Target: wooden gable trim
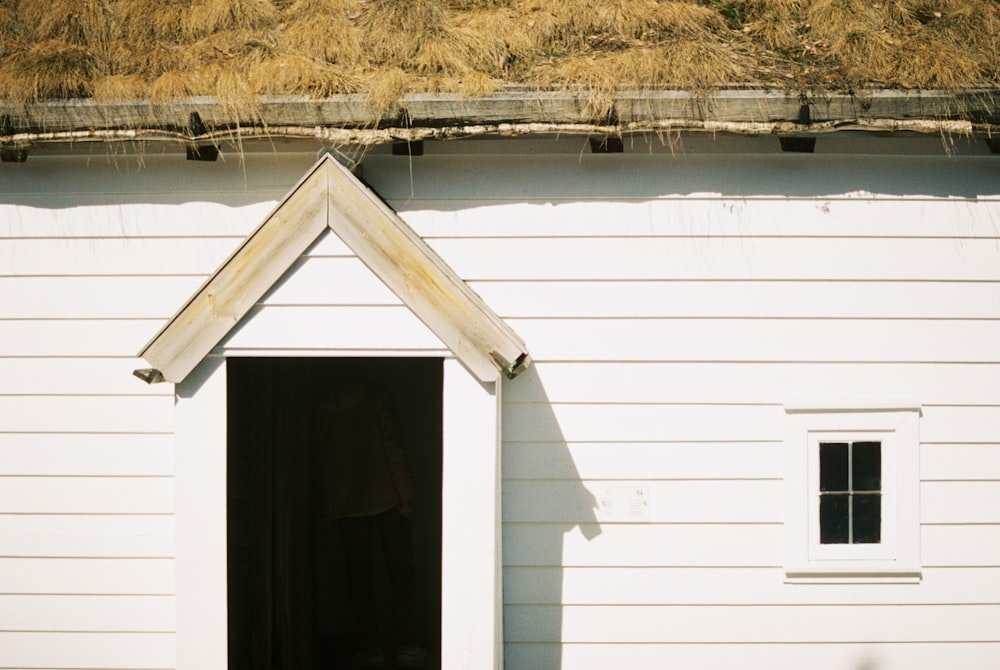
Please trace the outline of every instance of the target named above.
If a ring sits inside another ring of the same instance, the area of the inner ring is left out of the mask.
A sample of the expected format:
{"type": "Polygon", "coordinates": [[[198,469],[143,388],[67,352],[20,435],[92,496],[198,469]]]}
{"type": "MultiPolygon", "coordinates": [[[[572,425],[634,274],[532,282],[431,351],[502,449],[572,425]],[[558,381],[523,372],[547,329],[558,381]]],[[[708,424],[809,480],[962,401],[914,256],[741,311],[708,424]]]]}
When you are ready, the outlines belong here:
{"type": "Polygon", "coordinates": [[[530,361],[524,343],[408,225],[369,188],[329,154],[324,154],[312,169],[202,287],[138,354],[153,367],[133,373],[149,383],[164,381],[179,383],[231,331],[270,287],[274,285],[327,227],[352,249],[361,261],[403,301],[478,379],[493,382],[499,372],[514,378],[530,361]]]}

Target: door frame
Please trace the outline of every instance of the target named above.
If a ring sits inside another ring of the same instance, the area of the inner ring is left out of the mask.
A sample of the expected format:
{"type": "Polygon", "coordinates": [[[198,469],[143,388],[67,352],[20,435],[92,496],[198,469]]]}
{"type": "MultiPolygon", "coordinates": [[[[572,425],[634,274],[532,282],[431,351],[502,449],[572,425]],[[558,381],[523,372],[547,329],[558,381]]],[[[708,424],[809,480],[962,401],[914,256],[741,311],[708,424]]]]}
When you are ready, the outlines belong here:
{"type": "MultiPolygon", "coordinates": [[[[454,358],[443,359],[442,426],[441,668],[445,670],[502,669],[501,525],[500,494],[500,380],[483,384],[454,358]]],[[[175,546],[176,668],[180,670],[228,670],[227,502],[226,487],[227,421],[227,367],[224,355],[208,355],[175,389],[175,546]]],[[[277,350],[271,355],[283,357],[277,350]]]]}

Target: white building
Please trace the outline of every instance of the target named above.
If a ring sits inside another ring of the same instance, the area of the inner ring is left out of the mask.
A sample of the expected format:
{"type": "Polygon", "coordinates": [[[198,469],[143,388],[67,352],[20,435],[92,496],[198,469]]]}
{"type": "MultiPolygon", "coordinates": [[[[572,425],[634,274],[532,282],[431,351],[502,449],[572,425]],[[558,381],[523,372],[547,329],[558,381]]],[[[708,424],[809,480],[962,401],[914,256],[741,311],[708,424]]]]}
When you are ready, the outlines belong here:
{"type": "Polygon", "coordinates": [[[189,161],[172,145],[118,153],[91,145],[39,144],[25,162],[0,166],[0,668],[235,668],[260,652],[296,668],[329,653],[312,641],[338,636],[337,570],[314,570],[311,560],[336,561],[329,540],[315,539],[305,499],[310,411],[342,358],[365,358],[372,374],[391,384],[407,425],[422,497],[418,514],[426,633],[444,668],[583,669],[612,667],[894,669],[1000,668],[1000,162],[979,135],[831,133],[791,152],[774,135],[625,135],[621,153],[573,134],[424,142],[421,155],[394,155],[386,145],[358,153],[364,184],[313,141],[250,143],[214,162],[189,161]],[[247,534],[263,513],[270,543],[255,554],[247,534]]]}

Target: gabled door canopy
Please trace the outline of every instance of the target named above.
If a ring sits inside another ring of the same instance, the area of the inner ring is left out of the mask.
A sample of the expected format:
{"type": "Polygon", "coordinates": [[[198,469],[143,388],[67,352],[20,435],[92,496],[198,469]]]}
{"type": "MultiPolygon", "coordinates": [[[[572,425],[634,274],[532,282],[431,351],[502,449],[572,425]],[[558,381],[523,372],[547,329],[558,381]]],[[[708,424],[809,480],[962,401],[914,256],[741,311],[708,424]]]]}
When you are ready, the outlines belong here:
{"type": "Polygon", "coordinates": [[[328,227],[377,275],[479,380],[494,381],[499,371],[511,379],[528,366],[530,360],[524,343],[408,225],[370,189],[330,154],[326,153],[264,221],[137,355],[153,366],[133,373],[148,383],[163,381],[178,383],[230,332],[252,307],[328,227]]]}

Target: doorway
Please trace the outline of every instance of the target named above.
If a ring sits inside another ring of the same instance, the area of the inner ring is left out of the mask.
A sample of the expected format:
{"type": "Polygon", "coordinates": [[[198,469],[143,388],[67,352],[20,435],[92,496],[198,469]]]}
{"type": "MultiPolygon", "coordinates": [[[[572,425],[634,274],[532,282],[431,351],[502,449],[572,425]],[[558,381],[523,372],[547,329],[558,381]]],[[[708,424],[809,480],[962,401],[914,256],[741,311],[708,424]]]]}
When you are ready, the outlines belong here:
{"type": "MultiPolygon", "coordinates": [[[[439,658],[441,626],[442,359],[430,358],[230,358],[227,367],[227,494],[228,648],[230,669],[272,670],[349,668],[357,637],[340,535],[327,529],[318,508],[313,465],[321,404],[339,378],[360,374],[387,388],[395,401],[413,474],[414,496],[412,523],[416,575],[417,635],[433,659],[439,658]]],[[[377,569],[377,595],[384,605],[388,602],[387,579],[377,569]]]]}

